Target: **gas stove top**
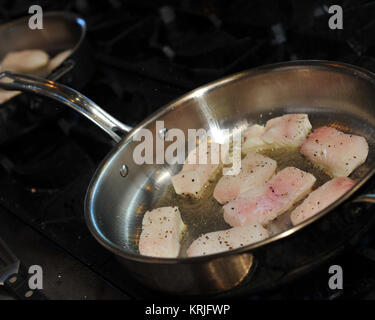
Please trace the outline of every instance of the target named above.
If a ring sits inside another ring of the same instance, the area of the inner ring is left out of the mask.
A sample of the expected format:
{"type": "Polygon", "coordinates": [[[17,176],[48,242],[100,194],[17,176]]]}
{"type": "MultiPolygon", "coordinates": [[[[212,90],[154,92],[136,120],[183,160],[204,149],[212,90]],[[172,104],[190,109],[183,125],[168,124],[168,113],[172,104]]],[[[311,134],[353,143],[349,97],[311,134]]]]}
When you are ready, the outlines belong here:
{"type": "MultiPolygon", "coordinates": [[[[100,1],[90,2],[77,0],[63,3],[43,0],[43,11],[66,10],[80,14],[88,23],[87,38],[92,47],[90,58],[95,66],[94,74],[81,91],[119,120],[130,125],[135,125],[155,110],[184,93],[204,83],[235,72],[265,64],[298,59],[326,59],[344,61],[375,71],[375,25],[372,20],[375,3],[371,1],[341,1],[345,15],[345,31],[330,31],[327,27],[328,8],[325,1],[241,1],[181,1],[178,5],[168,1],[100,1]]],[[[153,292],[141,286],[126,273],[112,255],[95,241],[86,227],[83,216],[83,199],[91,176],[97,166],[112,146],[110,139],[92,124],[78,115],[48,100],[38,99],[26,95],[21,99],[13,100],[0,108],[0,221],[0,235],[14,251],[25,266],[39,263],[45,270],[44,291],[49,299],[93,299],[166,298],[162,294],[153,292]]],[[[285,286],[245,296],[251,299],[346,299],[354,298],[375,299],[375,229],[371,228],[365,237],[336,257],[285,286]],[[334,291],[328,288],[328,267],[334,264],[340,265],[345,273],[345,289],[334,291]]],[[[27,14],[30,1],[5,1],[0,10],[0,22],[4,23],[27,14]]],[[[0,298],[11,299],[8,294],[0,288],[0,298]]]]}

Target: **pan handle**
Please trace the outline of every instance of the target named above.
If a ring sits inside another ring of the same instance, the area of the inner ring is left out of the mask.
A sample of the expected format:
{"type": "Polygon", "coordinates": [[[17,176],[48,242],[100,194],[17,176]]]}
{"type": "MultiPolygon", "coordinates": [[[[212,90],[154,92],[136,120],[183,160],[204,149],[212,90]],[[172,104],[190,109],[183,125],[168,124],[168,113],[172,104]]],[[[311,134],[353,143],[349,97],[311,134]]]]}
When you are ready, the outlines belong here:
{"type": "Polygon", "coordinates": [[[360,202],[371,203],[375,203],[375,194],[363,194],[352,200],[353,203],[360,202]]]}
{"type": "Polygon", "coordinates": [[[124,135],[132,130],[132,127],[125,125],[106,112],[91,100],[77,91],[64,85],[48,80],[33,76],[5,71],[0,73],[0,88],[8,90],[16,90],[30,92],[42,95],[58,101],[72,108],[92,121],[108,134],[110,135],[115,142],[119,142],[122,138],[119,133],[124,135]]]}

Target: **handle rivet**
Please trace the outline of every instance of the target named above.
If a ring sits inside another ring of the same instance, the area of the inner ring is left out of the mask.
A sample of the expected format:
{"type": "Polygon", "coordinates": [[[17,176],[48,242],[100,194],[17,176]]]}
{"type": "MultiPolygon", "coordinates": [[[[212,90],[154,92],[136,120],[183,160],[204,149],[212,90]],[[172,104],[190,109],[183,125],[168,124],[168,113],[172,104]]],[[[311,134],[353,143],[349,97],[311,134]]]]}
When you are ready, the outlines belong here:
{"type": "Polygon", "coordinates": [[[160,129],[158,133],[159,137],[161,140],[165,140],[168,136],[168,129],[166,128],[162,128],[164,129],[160,129]]]}
{"type": "Polygon", "coordinates": [[[32,296],[33,295],[33,291],[30,290],[25,293],[25,297],[28,298],[32,296]]]}
{"type": "Polygon", "coordinates": [[[17,281],[17,277],[15,276],[13,277],[8,280],[10,284],[11,283],[15,283],[17,281]]]}
{"type": "Polygon", "coordinates": [[[128,167],[124,164],[123,164],[120,169],[120,174],[122,177],[126,177],[128,174],[128,167]]]}

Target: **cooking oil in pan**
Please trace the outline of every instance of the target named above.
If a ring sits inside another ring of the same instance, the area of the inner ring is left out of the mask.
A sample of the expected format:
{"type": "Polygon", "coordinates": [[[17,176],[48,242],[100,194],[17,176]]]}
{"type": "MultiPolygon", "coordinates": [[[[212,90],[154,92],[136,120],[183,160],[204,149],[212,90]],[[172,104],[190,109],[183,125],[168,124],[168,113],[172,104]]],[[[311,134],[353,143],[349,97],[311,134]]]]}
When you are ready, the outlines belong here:
{"type": "MultiPolygon", "coordinates": [[[[206,185],[206,189],[201,198],[197,200],[183,197],[176,194],[172,185],[168,189],[162,196],[157,203],[155,207],[170,206],[178,206],[180,210],[182,218],[187,227],[182,237],[180,255],[186,257],[186,251],[192,241],[205,233],[227,229],[231,227],[224,221],[222,207],[213,197],[213,192],[216,184],[221,176],[219,175],[206,185]]],[[[277,172],[286,167],[295,167],[314,175],[316,179],[314,189],[328,181],[331,178],[321,170],[316,167],[308,160],[302,156],[298,149],[279,149],[259,152],[277,161],[277,172]]],[[[291,211],[300,203],[297,203],[293,208],[273,221],[267,228],[272,235],[286,230],[291,227],[289,216],[291,211]]]]}

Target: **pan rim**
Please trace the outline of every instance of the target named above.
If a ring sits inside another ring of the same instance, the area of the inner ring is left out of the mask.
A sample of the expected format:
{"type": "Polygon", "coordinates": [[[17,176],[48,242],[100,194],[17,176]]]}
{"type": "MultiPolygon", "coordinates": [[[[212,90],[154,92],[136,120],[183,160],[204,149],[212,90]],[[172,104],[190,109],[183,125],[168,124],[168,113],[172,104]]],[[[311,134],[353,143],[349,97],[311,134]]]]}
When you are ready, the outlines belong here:
{"type": "Polygon", "coordinates": [[[227,83],[236,81],[246,77],[254,76],[263,72],[274,70],[286,70],[290,68],[297,68],[306,67],[319,68],[344,72],[353,76],[360,77],[375,85],[375,74],[363,68],[342,62],[325,60],[298,60],[271,64],[249,69],[230,75],[221,78],[196,88],[163,106],[157,110],[140,123],[110,151],[98,166],[88,186],[84,202],[84,213],[87,226],[94,238],[104,247],[115,254],[123,258],[143,263],[172,264],[200,263],[236,254],[251,254],[254,250],[293,235],[321,218],[347,200],[363,186],[375,173],[375,165],[365,177],[355,184],[353,188],[340,198],[320,212],[301,223],[287,230],[261,241],[236,249],[203,256],[191,257],[167,258],[153,257],[127,252],[120,246],[114,243],[102,234],[93,217],[92,210],[94,196],[102,173],[109,166],[111,161],[115,156],[131,139],[137,132],[147,124],[151,123],[159,118],[166,113],[173,110],[176,102],[182,102],[188,100],[198,92],[203,90],[207,91],[213,88],[217,88],[227,83]]]}

